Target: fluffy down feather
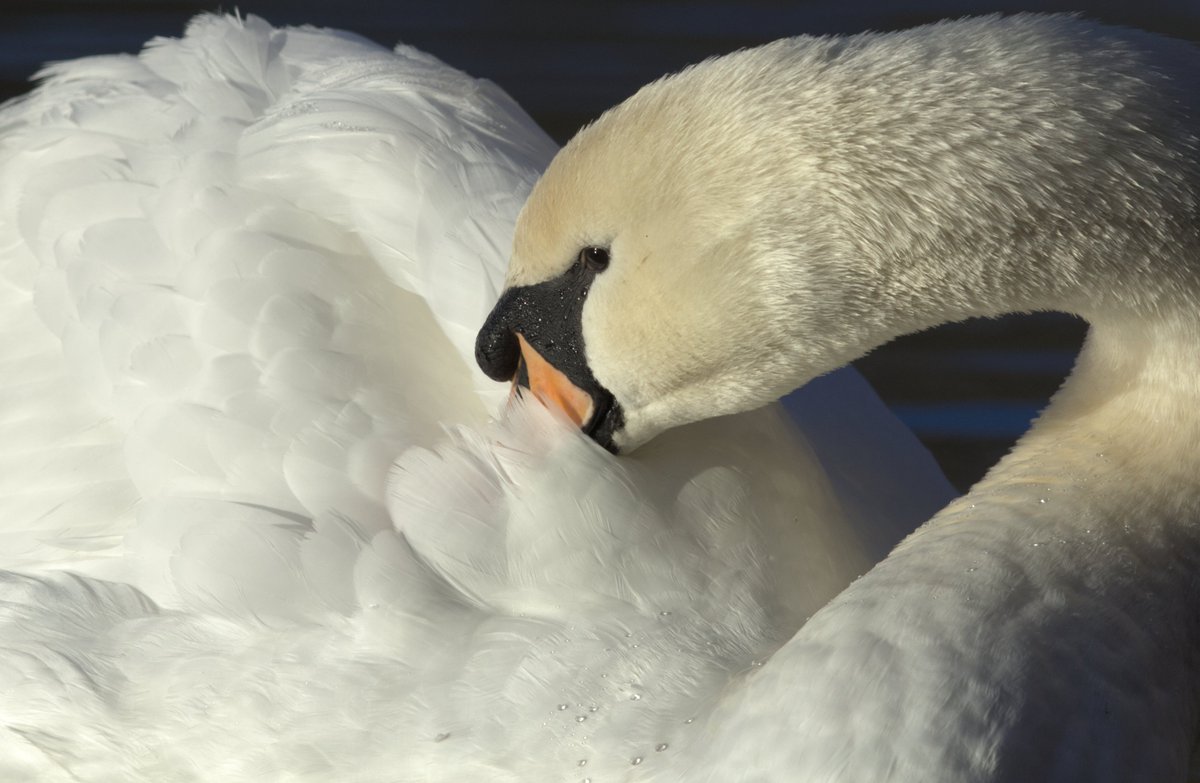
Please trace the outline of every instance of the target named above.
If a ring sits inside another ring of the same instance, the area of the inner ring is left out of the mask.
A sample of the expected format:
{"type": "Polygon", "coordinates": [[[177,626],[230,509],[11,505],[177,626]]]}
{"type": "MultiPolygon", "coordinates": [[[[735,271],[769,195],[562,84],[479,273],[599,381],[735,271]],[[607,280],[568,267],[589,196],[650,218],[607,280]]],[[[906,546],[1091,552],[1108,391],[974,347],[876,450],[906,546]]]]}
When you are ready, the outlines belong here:
{"type": "Polygon", "coordinates": [[[406,47],[389,52],[348,34],[306,28],[274,30],[259,19],[201,16],[181,40],[156,39],[138,56],[96,57],[47,68],[39,89],[0,111],[0,564],[0,777],[9,780],[393,780],[498,781],[675,776],[683,767],[676,750],[721,694],[789,637],[802,621],[945,499],[948,490],[925,454],[851,374],[826,380],[827,414],[797,402],[815,424],[810,446],[775,408],[682,431],[629,460],[616,461],[539,407],[517,402],[498,424],[486,420],[504,393],[472,369],[472,336],[498,291],[515,214],[553,145],[502,92],[406,47]],[[900,462],[910,472],[878,475],[878,493],[861,492],[872,471],[900,462]]]}

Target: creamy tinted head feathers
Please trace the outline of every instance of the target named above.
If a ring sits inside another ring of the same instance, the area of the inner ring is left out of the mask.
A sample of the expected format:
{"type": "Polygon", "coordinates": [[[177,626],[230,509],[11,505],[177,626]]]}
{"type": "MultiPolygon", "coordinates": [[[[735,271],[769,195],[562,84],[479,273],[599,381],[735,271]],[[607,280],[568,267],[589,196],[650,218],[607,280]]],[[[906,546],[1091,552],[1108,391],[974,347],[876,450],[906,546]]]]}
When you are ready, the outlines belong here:
{"type": "Polygon", "coordinates": [[[648,86],[583,131],[561,151],[534,189],[517,223],[509,286],[533,285],[563,275],[585,245],[609,246],[611,264],[588,284],[578,318],[588,366],[625,412],[614,443],[627,449],[678,423],[754,408],[900,334],[969,316],[1044,308],[1083,312],[1084,302],[1136,309],[1181,288],[1177,265],[1153,269],[1145,262],[1197,232],[1195,57],[1189,46],[1062,16],[984,18],[840,39],[794,38],[709,61],[648,86]]]}
{"type": "MultiPolygon", "coordinates": [[[[698,66],[649,86],[581,132],[559,154],[534,189],[518,221],[508,285],[534,284],[564,273],[585,245],[609,247],[611,264],[592,284],[583,312],[583,332],[590,367],[625,409],[626,429],[618,444],[627,448],[679,423],[747,408],[746,391],[755,389],[755,404],[765,403],[792,388],[778,379],[782,368],[770,359],[785,353],[788,330],[774,328],[771,315],[783,290],[772,281],[783,271],[773,258],[777,220],[763,220],[768,211],[794,222],[802,213],[816,219],[803,202],[819,203],[807,187],[791,185],[772,194],[753,183],[763,181],[770,164],[757,151],[765,117],[761,97],[771,87],[753,80],[753,69],[728,69],[730,58],[698,66]]],[[[812,161],[799,150],[785,163],[801,180],[812,161]]]]}

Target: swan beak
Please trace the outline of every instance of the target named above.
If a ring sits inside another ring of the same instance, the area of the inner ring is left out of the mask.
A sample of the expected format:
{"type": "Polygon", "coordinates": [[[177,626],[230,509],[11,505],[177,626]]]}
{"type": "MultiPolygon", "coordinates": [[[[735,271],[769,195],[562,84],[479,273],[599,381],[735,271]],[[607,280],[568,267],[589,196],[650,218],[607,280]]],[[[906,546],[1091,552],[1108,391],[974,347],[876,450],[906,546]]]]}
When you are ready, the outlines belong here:
{"type": "Polygon", "coordinates": [[[521,358],[517,373],[513,380],[515,386],[524,385],[547,406],[560,410],[578,427],[583,428],[592,418],[595,408],[595,402],[592,397],[569,380],[567,376],[551,364],[519,333],[517,333],[521,358]]]}
{"type": "Polygon", "coordinates": [[[615,398],[595,377],[586,360],[581,327],[581,310],[584,294],[578,288],[576,276],[565,276],[548,282],[510,288],[502,294],[477,335],[475,350],[476,363],[487,376],[498,382],[513,381],[514,395],[525,386],[544,404],[565,414],[583,433],[614,454],[620,451],[615,441],[625,425],[623,408],[615,398]]]}

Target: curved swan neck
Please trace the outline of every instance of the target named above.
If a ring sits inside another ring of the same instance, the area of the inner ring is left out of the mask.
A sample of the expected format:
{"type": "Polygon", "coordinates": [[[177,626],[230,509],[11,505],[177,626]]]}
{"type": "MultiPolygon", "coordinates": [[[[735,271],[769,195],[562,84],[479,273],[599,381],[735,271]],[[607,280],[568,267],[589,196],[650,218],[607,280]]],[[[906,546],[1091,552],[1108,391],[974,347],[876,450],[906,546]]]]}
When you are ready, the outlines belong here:
{"type": "MultiPolygon", "coordinates": [[[[1052,780],[1126,781],[1183,779],[1200,720],[1200,392],[1200,173],[1189,113],[1200,117],[1200,101],[1180,88],[1197,66],[1166,44],[1128,47],[1111,31],[1108,52],[1064,27],[1062,39],[1015,64],[998,57],[973,62],[954,75],[962,95],[946,101],[939,68],[928,68],[928,52],[890,52],[897,70],[839,83],[841,102],[812,122],[840,129],[839,144],[814,153],[826,199],[811,208],[844,230],[832,247],[793,245],[780,285],[796,280],[787,322],[796,337],[797,382],[830,362],[852,357],[900,334],[965,317],[1056,309],[1084,316],[1093,326],[1075,371],[1028,434],[970,493],[951,504],[815,616],[761,671],[736,709],[752,715],[758,728],[786,710],[774,693],[806,706],[807,714],[762,740],[761,755],[803,780],[983,781],[1052,780]],[[812,334],[845,336],[814,359],[812,334]],[[914,97],[933,96],[918,111],[886,102],[914,97]],[[835,280],[830,314],[812,302],[835,280]],[[1055,54],[1070,48],[1078,59],[1064,64],[1055,54]]],[[[992,52],[1024,45],[1008,39],[992,52]]],[[[818,138],[831,136],[827,127],[809,131],[818,138]]]]}
{"type": "MultiPolygon", "coordinates": [[[[755,214],[778,215],[766,237],[764,288],[789,292],[786,324],[795,340],[795,383],[905,333],[968,317],[1050,310],[1077,313],[1096,324],[1160,318],[1200,300],[1200,148],[1193,117],[1200,116],[1200,64],[1189,44],[1060,19],[1016,18],[937,27],[879,39],[868,37],[830,48],[818,64],[807,58],[780,70],[789,77],[779,88],[800,111],[789,117],[788,135],[765,126],[747,156],[775,147],[783,164],[767,173],[755,192],[776,200],[755,214]],[[827,352],[817,356],[805,353],[816,337],[826,341],[827,352]]],[[[787,50],[776,47],[753,56],[787,62],[787,50]]]]}
{"type": "MultiPolygon", "coordinates": [[[[1200,567],[1200,383],[1200,319],[1188,313],[1134,322],[1118,320],[1094,323],[1074,370],[1049,406],[1014,448],[973,489],[934,517],[925,529],[960,523],[1012,528],[1015,536],[1032,542],[1045,535],[1096,537],[1107,542],[1133,542],[1136,547],[1160,548],[1166,559],[1183,558],[1200,567]]],[[[1187,572],[1163,568],[1137,569],[1139,590],[1163,589],[1166,595],[1200,597],[1200,582],[1187,572]]],[[[1071,573],[1055,571],[1063,577],[1111,569],[1110,549],[1071,564],[1071,573]]],[[[909,542],[920,540],[920,530],[909,542]]]]}
{"type": "MultiPolygon", "coordinates": [[[[886,590],[890,599],[859,615],[867,626],[882,627],[889,612],[938,599],[936,611],[912,616],[910,627],[883,630],[883,638],[916,633],[915,658],[942,656],[951,662],[960,691],[1013,688],[992,706],[999,716],[960,730],[954,741],[994,761],[972,761],[958,779],[1084,779],[1095,780],[1176,779],[1189,764],[1188,753],[1200,724],[1200,531],[1200,318],[1176,311],[1136,320],[1113,318],[1094,324],[1074,372],[1034,426],[986,477],[898,547],[874,579],[875,598],[886,590]],[[1033,758],[1046,760],[1038,769],[1021,767],[1033,758]],[[1095,752],[1111,746],[1112,760],[1095,752]]],[[[917,723],[935,724],[974,706],[970,701],[917,707],[917,723]]]]}
{"type": "Polygon", "coordinates": [[[1156,501],[1172,504],[1200,497],[1200,374],[1200,317],[1183,309],[1137,318],[1116,317],[1094,322],[1074,370],[1040,418],[1009,455],[981,483],[980,490],[1024,473],[1031,463],[1046,461],[1059,466],[1057,481],[1069,481],[1072,477],[1062,474],[1062,466],[1073,465],[1110,476],[1115,480],[1087,489],[1091,492],[1135,495],[1145,504],[1156,501]]]}
{"type": "Polygon", "coordinates": [[[736,738],[754,746],[735,760],[809,781],[1116,781],[1185,779],[1200,720],[1200,248],[1199,59],[1190,45],[1064,18],[1016,17],[968,22],[805,47],[790,55],[784,44],[745,58],[774,58],[790,105],[804,108],[782,135],[769,125],[752,148],[787,149],[754,187],[778,201],[755,213],[779,217],[766,233],[764,288],[787,293],[776,320],[788,333],[796,383],[904,333],[963,318],[1035,310],[1081,314],[1094,326],[1074,372],[1029,433],[972,491],[943,510],[819,612],[725,706],[702,764],[713,780],[751,779],[720,755],[736,738]]]}
{"type": "Polygon", "coordinates": [[[1087,780],[1096,783],[1185,779],[1200,719],[1200,508],[1197,406],[1200,401],[1197,319],[1165,317],[1130,325],[1117,319],[1096,323],[1074,373],[1030,433],[971,492],[953,502],[812,618],[751,680],[745,694],[732,701],[701,769],[716,769],[710,780],[736,780],[741,770],[723,761],[720,751],[737,730],[762,732],[756,756],[763,769],[786,769],[795,780],[989,783],[1032,780],[1087,780]]]}

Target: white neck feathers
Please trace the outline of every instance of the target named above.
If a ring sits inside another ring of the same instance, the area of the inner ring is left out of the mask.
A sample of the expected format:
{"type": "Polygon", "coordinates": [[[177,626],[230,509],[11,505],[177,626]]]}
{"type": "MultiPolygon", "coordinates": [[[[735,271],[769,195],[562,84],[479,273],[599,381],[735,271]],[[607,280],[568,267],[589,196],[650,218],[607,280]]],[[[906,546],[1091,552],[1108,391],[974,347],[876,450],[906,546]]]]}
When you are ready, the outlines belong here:
{"type": "MultiPolygon", "coordinates": [[[[799,69],[820,79],[791,79],[797,103],[816,102],[794,131],[801,144],[824,140],[810,151],[825,179],[825,223],[842,226],[841,246],[823,255],[795,246],[780,280],[800,280],[793,300],[798,345],[815,324],[847,335],[840,350],[855,355],[905,332],[971,316],[1060,309],[1086,317],[1093,328],[1074,373],[1033,428],[975,489],[940,513],[819,613],[752,680],[729,713],[708,758],[718,780],[739,771],[721,767],[720,739],[752,724],[763,734],[755,757],[764,769],[787,769],[791,779],[819,781],[1176,780],[1185,777],[1200,712],[1200,300],[1200,168],[1197,164],[1200,60],[1192,46],[1064,18],[1025,18],[932,26],[896,36],[830,42],[819,66],[807,59],[799,69]],[[813,281],[835,280],[832,315],[815,309],[813,281]]],[[[770,56],[802,58],[781,46],[770,56]]],[[[813,374],[811,357],[797,381],[813,374]]]]}

